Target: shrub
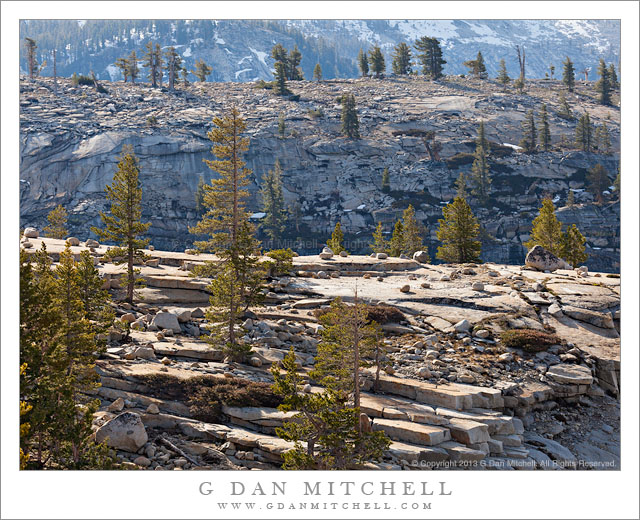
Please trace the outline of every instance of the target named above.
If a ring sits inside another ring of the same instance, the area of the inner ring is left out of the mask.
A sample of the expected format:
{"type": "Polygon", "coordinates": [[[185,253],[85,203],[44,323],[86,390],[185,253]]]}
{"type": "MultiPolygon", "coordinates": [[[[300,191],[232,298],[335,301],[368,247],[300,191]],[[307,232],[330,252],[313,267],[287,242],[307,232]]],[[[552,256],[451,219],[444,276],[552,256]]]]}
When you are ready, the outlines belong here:
{"type": "MultiPolygon", "coordinates": [[[[383,304],[373,305],[369,304],[365,304],[364,307],[367,313],[367,321],[374,321],[380,324],[401,322],[405,320],[404,314],[396,308],[392,306],[383,304]]],[[[314,311],[314,315],[317,319],[328,313],[331,309],[327,308],[325,309],[318,309],[314,311]]]]}
{"type": "Polygon", "coordinates": [[[293,270],[293,264],[292,260],[294,255],[291,248],[283,249],[273,250],[266,253],[266,256],[273,260],[265,262],[271,276],[278,276],[287,274],[293,270]]]}
{"type": "Polygon", "coordinates": [[[451,169],[455,169],[465,165],[473,163],[474,159],[474,154],[462,152],[454,155],[455,156],[450,157],[445,160],[448,168],[451,169]]]}
{"type": "Polygon", "coordinates": [[[147,118],[147,124],[150,126],[154,126],[158,124],[158,121],[156,116],[154,115],[152,115],[147,118]]]}
{"type": "Polygon", "coordinates": [[[501,334],[501,341],[505,347],[520,348],[528,352],[539,352],[547,350],[552,345],[560,343],[560,338],[553,334],[532,329],[516,329],[506,331],[501,334]]]}
{"type": "Polygon", "coordinates": [[[151,394],[157,398],[164,399],[182,401],[187,403],[194,418],[205,422],[218,423],[225,421],[225,417],[222,411],[222,406],[247,407],[268,407],[275,408],[282,403],[282,398],[273,392],[270,385],[266,383],[259,383],[235,377],[229,378],[224,378],[208,376],[199,376],[189,379],[183,379],[166,374],[146,374],[138,377],[148,387],[151,394]]]}
{"type": "Polygon", "coordinates": [[[620,278],[620,274],[615,273],[611,273],[606,275],[607,278],[620,278]]]}
{"type": "Polygon", "coordinates": [[[77,75],[75,72],[72,77],[72,83],[74,86],[79,85],[83,85],[94,86],[94,82],[92,78],[88,76],[81,75],[77,75]]]}
{"type": "Polygon", "coordinates": [[[318,109],[314,109],[316,110],[310,109],[308,111],[308,115],[314,119],[324,117],[324,113],[321,107],[318,109]]]}
{"type": "Polygon", "coordinates": [[[508,146],[504,146],[504,145],[492,142],[490,145],[490,155],[497,158],[503,158],[511,155],[514,153],[514,149],[508,146]]]}
{"type": "Polygon", "coordinates": [[[256,82],[256,83],[253,88],[258,89],[273,89],[273,82],[267,82],[261,79],[256,82]]]}

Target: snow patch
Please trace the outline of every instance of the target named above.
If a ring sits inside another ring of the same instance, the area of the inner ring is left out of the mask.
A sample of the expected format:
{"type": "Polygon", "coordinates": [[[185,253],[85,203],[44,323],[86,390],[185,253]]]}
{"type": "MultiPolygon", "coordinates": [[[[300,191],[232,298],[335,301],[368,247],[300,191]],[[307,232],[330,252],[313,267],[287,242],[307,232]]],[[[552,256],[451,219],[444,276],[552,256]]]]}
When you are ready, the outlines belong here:
{"type": "Polygon", "coordinates": [[[190,57],[192,56],[192,52],[191,47],[187,47],[183,53],[183,57],[190,57]]]}
{"type": "Polygon", "coordinates": [[[244,61],[248,59],[248,60],[252,60],[254,58],[251,56],[245,56],[236,64],[239,65],[243,64],[244,61]]]}
{"type": "Polygon", "coordinates": [[[502,143],[503,146],[506,146],[511,148],[515,150],[522,150],[523,148],[519,146],[513,144],[507,143],[502,143]]]}
{"type": "Polygon", "coordinates": [[[252,219],[261,219],[265,217],[266,215],[266,213],[262,212],[251,214],[249,218],[252,219]]]}
{"type": "Polygon", "coordinates": [[[453,20],[389,20],[389,25],[396,28],[411,41],[418,39],[426,35],[440,39],[447,40],[455,39],[459,37],[457,29],[453,20]]]}
{"type": "Polygon", "coordinates": [[[86,23],[87,20],[77,20],[78,26],[81,28],[83,28],[86,23]]]}
{"type": "Polygon", "coordinates": [[[254,70],[250,68],[246,68],[239,71],[235,72],[235,76],[236,80],[238,79],[239,75],[240,75],[246,72],[248,72],[254,70]]]}
{"type": "Polygon", "coordinates": [[[121,78],[122,76],[121,72],[119,68],[112,64],[111,64],[106,67],[106,70],[110,77],[110,81],[115,81],[121,78]]]}
{"type": "Polygon", "coordinates": [[[267,67],[269,67],[268,66],[265,60],[268,54],[265,52],[259,51],[250,47],[249,46],[249,50],[257,56],[261,63],[267,67]]]}
{"type": "Polygon", "coordinates": [[[215,41],[215,43],[220,45],[224,45],[226,44],[225,40],[219,37],[217,33],[214,35],[215,41]]]}

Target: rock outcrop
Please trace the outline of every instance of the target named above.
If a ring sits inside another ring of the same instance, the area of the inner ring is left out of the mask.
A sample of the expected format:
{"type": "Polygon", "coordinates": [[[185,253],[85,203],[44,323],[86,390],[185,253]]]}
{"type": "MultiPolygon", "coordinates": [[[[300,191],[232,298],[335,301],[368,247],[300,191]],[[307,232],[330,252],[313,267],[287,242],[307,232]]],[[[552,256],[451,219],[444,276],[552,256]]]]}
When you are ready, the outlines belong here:
{"type": "Polygon", "coordinates": [[[296,102],[248,84],[195,84],[174,91],[120,83],[105,84],[110,94],[98,94],[93,87],[74,86],[62,79],[56,95],[49,79],[21,80],[21,225],[44,228],[47,213],[60,203],[69,211],[69,230],[79,237],[90,238],[90,226],[100,225],[99,212],[108,209],[103,187],[111,182],[123,144],[131,144],[141,163],[140,179],[143,189],[143,220],[152,224],[148,234],[158,249],[183,250],[193,242],[187,230],[200,219],[195,207],[195,191],[201,175],[206,182],[215,175],[202,160],[212,158],[207,134],[214,116],[224,114],[232,104],[239,106],[247,121],[250,146],[245,158],[252,171],[248,208],[258,214],[262,210],[259,195],[263,175],[278,159],[282,165],[285,203],[300,209],[291,237],[323,237],[306,248],[296,246],[300,253],[315,254],[339,219],[355,254],[368,251],[369,238],[378,221],[389,231],[410,202],[416,209],[416,216],[430,231],[424,240],[431,258],[435,258],[437,220],[442,217],[441,209],[455,194],[454,180],[472,167],[467,154],[472,153],[479,120],[484,120],[488,139],[493,143],[491,205],[473,208],[491,239],[483,242],[482,259],[499,263],[521,263],[527,250],[523,249],[542,198],[552,192],[559,207],[573,189],[575,205],[557,210],[560,221],[576,224],[587,239],[588,266],[593,270],[616,270],[619,265],[619,203],[611,196],[604,205],[593,205],[593,196],[585,190],[585,171],[600,162],[613,182],[618,165],[619,110],[614,107],[603,108],[580,93],[588,87],[579,85],[574,103],[590,113],[594,125],[606,121],[612,140],[613,154],[584,153],[560,147],[533,155],[517,153],[503,144],[519,140],[521,113],[547,102],[553,140],[573,142],[576,125],[557,116],[557,96],[544,83],[528,82],[528,95],[506,94],[491,83],[453,77],[437,84],[420,78],[337,80],[322,82],[291,82],[290,87],[302,97],[296,102]],[[357,100],[362,140],[347,140],[339,135],[341,109],[335,98],[345,90],[353,91],[357,100]],[[380,179],[384,168],[389,167],[391,191],[381,190],[380,179]],[[280,112],[286,113],[285,138],[279,136],[277,120],[280,112]]]}

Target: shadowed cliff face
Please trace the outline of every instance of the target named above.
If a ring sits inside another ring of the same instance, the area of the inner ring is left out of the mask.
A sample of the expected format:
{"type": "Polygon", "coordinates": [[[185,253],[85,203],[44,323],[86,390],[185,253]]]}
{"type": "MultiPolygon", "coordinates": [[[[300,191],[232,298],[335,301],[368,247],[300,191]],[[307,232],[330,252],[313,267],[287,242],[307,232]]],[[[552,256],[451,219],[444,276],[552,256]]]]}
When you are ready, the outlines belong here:
{"type": "Polygon", "coordinates": [[[618,170],[619,109],[595,105],[591,86],[579,85],[578,93],[567,98],[575,112],[588,110],[595,125],[605,121],[611,135],[613,154],[588,154],[559,146],[560,141],[573,142],[576,124],[556,117],[558,85],[543,81],[531,86],[528,94],[504,93],[493,83],[458,79],[433,83],[421,79],[351,80],[316,83],[291,81],[290,88],[302,98],[297,102],[279,98],[250,84],[219,84],[191,85],[174,92],[121,83],[104,83],[109,95],[97,94],[92,87],[74,87],[64,80],[55,95],[50,80],[21,81],[21,225],[45,226],[47,213],[58,203],[68,208],[70,231],[82,239],[90,237],[89,226],[99,224],[99,212],[107,209],[103,187],[111,182],[123,144],[131,144],[140,160],[144,220],[153,223],[148,233],[155,247],[174,250],[189,246],[194,238],[187,231],[198,219],[194,196],[200,175],[208,182],[215,175],[202,160],[212,158],[207,132],[212,126],[212,118],[236,104],[246,118],[250,148],[244,159],[253,172],[248,209],[254,213],[262,210],[258,192],[263,174],[279,159],[283,169],[285,202],[301,204],[299,231],[290,231],[292,237],[325,239],[339,220],[349,239],[360,240],[363,253],[378,220],[389,229],[410,203],[428,230],[425,241],[434,256],[437,245],[435,234],[443,205],[455,195],[453,183],[461,172],[470,173],[471,163],[450,161],[458,153],[473,153],[478,124],[482,119],[494,150],[491,157],[491,199],[486,207],[471,203],[487,234],[483,247],[483,260],[516,264],[525,260],[523,247],[543,196],[553,197],[561,221],[576,224],[587,238],[590,269],[617,270],[619,265],[619,203],[610,200],[601,206],[592,204],[593,196],[584,190],[586,171],[598,162],[604,166],[612,183],[618,170]],[[521,122],[530,107],[537,112],[544,101],[548,106],[554,151],[526,156],[495,144],[520,142],[521,122]],[[339,136],[341,107],[335,99],[347,90],[356,94],[362,139],[353,142],[339,136]],[[387,194],[380,189],[383,168],[389,167],[391,188],[387,194]],[[278,114],[283,113],[286,121],[285,138],[278,135],[278,114]],[[570,188],[574,190],[576,205],[563,209],[570,188]],[[158,123],[148,124],[152,115],[158,123]]]}

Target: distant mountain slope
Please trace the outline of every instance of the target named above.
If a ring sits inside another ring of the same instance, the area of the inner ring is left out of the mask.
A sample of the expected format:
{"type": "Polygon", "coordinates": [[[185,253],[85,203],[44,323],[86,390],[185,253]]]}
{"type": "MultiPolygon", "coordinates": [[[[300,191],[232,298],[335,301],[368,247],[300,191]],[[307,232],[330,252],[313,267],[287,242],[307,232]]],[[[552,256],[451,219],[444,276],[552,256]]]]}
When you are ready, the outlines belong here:
{"type": "MultiPolygon", "coordinates": [[[[127,56],[134,48],[140,57],[148,39],[159,42],[163,47],[174,45],[192,70],[196,59],[202,58],[214,68],[208,81],[251,81],[272,78],[273,60],[270,56],[273,45],[278,42],[290,49],[297,44],[303,57],[301,65],[306,78],[311,78],[314,65],[320,62],[325,78],[351,78],[358,75],[356,57],[359,49],[379,45],[386,57],[387,70],[390,71],[393,46],[402,41],[412,44],[420,36],[433,36],[442,40],[446,74],[459,74],[468,72],[461,62],[474,58],[479,50],[483,53],[489,74],[495,77],[500,59],[504,58],[511,76],[517,75],[518,68],[515,44],[526,48],[528,77],[542,78],[553,64],[557,75],[561,73],[561,62],[570,55],[578,72],[590,67],[592,80],[600,57],[619,68],[620,46],[620,22],[614,20],[267,20],[23,20],[20,24],[20,38],[31,37],[38,42],[39,62],[48,61],[41,74],[52,75],[51,50],[58,49],[58,74],[63,76],[94,71],[99,79],[121,80],[120,72],[113,64],[118,57],[127,56]]],[[[21,46],[21,72],[26,72],[28,66],[21,46]]]]}

